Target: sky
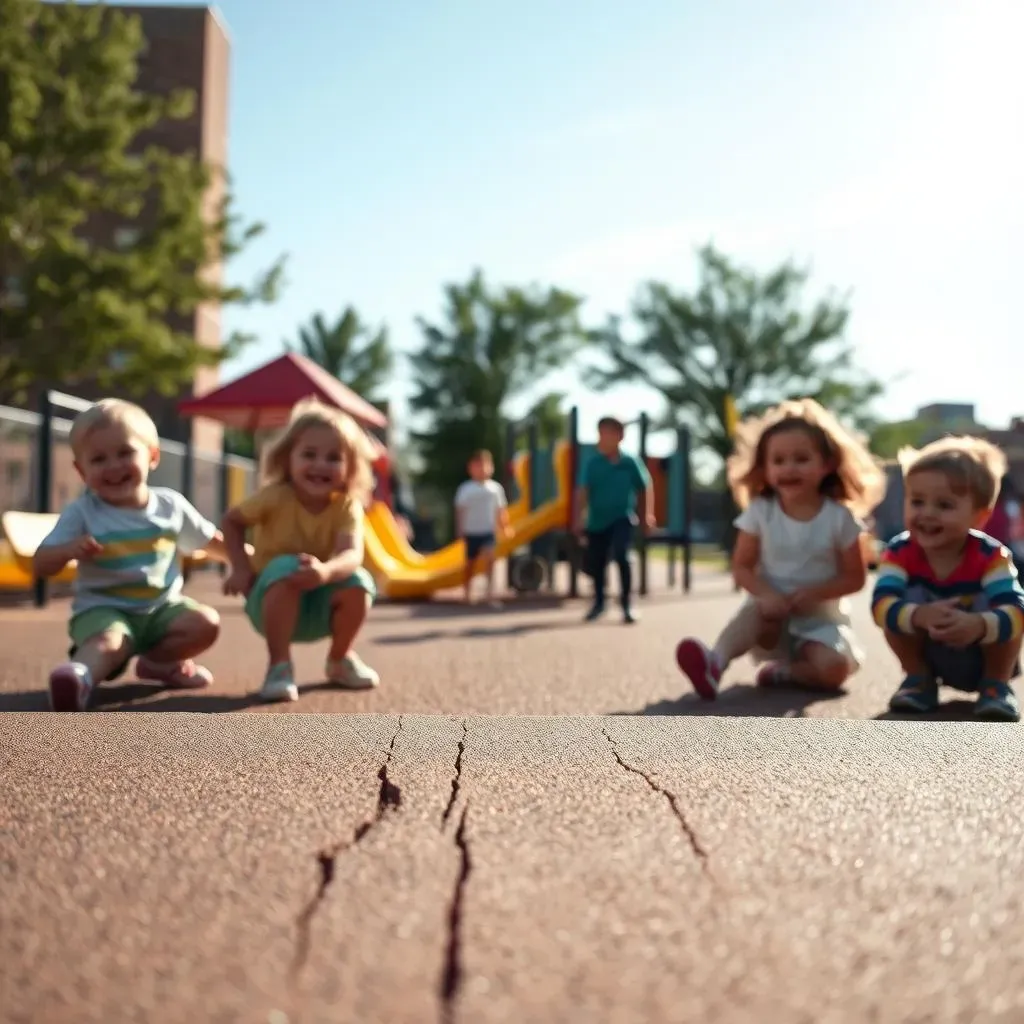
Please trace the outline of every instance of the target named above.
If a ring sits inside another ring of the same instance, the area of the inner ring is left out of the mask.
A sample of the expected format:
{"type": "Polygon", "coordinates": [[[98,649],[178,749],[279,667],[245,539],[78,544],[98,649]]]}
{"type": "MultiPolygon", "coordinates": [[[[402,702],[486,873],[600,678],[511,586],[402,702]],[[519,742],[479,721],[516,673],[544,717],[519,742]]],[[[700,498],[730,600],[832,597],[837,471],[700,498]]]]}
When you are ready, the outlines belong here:
{"type": "MultiPolygon", "coordinates": [[[[553,283],[586,295],[585,315],[593,322],[627,310],[640,282],[654,278],[683,288],[694,282],[694,249],[710,240],[739,262],[765,269],[791,257],[811,268],[810,297],[832,288],[852,294],[851,339],[860,367],[892,385],[879,411],[896,420],[933,401],[975,401],[980,421],[999,426],[1024,409],[1024,375],[1011,371],[1021,361],[1021,239],[1024,234],[1024,5],[1017,0],[864,0],[856,4],[805,0],[351,0],[223,0],[219,7],[232,41],[230,164],[240,210],[268,224],[266,236],[229,269],[244,280],[280,253],[289,254],[287,289],[275,307],[226,315],[226,326],[250,330],[261,339],[224,371],[225,380],[268,359],[317,310],[332,316],[350,302],[371,322],[387,321],[400,352],[419,344],[415,315],[437,316],[444,282],[464,281],[478,265],[495,284],[553,283]]],[[[543,384],[572,392],[587,432],[604,410],[656,410],[658,403],[642,386],[596,396],[566,373],[543,384]]],[[[408,373],[400,359],[394,388],[399,428],[407,424],[408,373]]]]}

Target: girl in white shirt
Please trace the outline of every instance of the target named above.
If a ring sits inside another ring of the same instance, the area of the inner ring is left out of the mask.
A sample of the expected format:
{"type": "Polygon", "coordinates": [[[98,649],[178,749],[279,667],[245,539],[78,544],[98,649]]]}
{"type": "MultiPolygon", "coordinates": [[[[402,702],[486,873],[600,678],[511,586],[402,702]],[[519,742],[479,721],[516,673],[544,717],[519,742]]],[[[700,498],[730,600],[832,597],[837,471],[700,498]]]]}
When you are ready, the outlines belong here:
{"type": "Polygon", "coordinates": [[[692,637],[679,642],[676,662],[703,699],[715,699],[726,667],[735,659],[749,652],[763,665],[755,679],[759,686],[793,685],[806,688],[834,690],[840,688],[862,662],[863,655],[853,633],[843,598],[862,590],[867,575],[861,540],[863,528],[856,516],[869,514],[884,496],[885,478],[871,454],[813,399],[782,402],[762,418],[740,424],[728,470],[729,484],[742,511],[735,522],[738,532],[731,563],[735,581],[749,596],[711,649],[692,637]]]}

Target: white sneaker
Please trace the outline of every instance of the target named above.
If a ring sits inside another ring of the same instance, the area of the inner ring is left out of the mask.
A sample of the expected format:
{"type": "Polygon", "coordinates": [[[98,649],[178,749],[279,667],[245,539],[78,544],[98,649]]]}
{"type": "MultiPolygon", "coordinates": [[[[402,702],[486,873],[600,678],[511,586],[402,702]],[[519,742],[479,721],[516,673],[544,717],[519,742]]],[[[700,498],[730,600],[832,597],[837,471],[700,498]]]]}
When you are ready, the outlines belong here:
{"type": "Polygon", "coordinates": [[[86,665],[78,662],[67,662],[59,665],[51,672],[49,679],[49,692],[51,709],[56,712],[80,712],[85,711],[93,689],[93,683],[90,671],[86,665]]]}
{"type": "Polygon", "coordinates": [[[347,657],[337,660],[328,659],[325,668],[327,680],[341,687],[354,690],[376,688],[380,681],[378,673],[366,664],[356,653],[352,652],[347,657]]]}
{"type": "Polygon", "coordinates": [[[294,677],[293,667],[288,661],[270,666],[260,691],[260,698],[265,702],[293,702],[298,700],[299,696],[294,677]]]}

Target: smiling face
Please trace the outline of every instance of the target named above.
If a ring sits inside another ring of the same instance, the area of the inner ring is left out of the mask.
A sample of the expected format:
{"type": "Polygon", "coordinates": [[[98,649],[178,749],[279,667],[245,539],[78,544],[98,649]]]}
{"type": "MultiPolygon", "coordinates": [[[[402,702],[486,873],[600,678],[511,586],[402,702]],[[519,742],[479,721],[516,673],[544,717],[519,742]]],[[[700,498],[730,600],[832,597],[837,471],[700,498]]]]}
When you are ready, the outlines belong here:
{"type": "Polygon", "coordinates": [[[764,454],[765,465],[764,470],[766,484],[785,502],[801,502],[815,497],[820,493],[822,482],[835,468],[834,463],[826,457],[815,437],[807,430],[800,427],[792,427],[773,434],[767,441],[764,454]]]}
{"type": "Polygon", "coordinates": [[[325,501],[344,487],[345,462],[343,447],[337,432],[326,426],[315,426],[304,430],[296,440],[289,457],[289,476],[292,484],[302,497],[315,501],[325,501]]]}
{"type": "Polygon", "coordinates": [[[988,509],[978,509],[973,496],[968,488],[954,489],[947,474],[936,470],[920,470],[910,474],[905,478],[904,522],[913,539],[927,552],[959,550],[971,529],[979,527],[988,516],[988,509]]]}
{"type": "Polygon", "coordinates": [[[148,475],[159,462],[159,448],[152,448],[134,434],[121,422],[99,423],[83,438],[76,451],[75,466],[87,487],[108,504],[125,507],[143,507],[148,499],[148,475]]]}

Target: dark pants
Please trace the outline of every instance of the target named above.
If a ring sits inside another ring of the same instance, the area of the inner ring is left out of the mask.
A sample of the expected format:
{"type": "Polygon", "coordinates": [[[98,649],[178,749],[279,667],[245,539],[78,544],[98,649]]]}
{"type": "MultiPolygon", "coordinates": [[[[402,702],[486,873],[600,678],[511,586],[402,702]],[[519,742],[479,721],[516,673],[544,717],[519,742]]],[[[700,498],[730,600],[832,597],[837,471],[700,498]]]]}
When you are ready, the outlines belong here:
{"type": "Polygon", "coordinates": [[[633,524],[627,517],[615,522],[604,530],[587,532],[588,557],[588,566],[594,579],[596,604],[603,604],[605,600],[607,566],[610,561],[615,561],[619,570],[622,604],[624,608],[629,606],[631,586],[631,569],[628,557],[632,539],[633,524]]]}

